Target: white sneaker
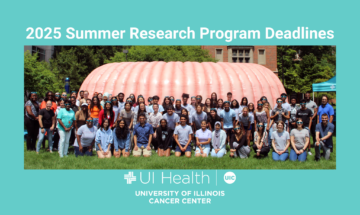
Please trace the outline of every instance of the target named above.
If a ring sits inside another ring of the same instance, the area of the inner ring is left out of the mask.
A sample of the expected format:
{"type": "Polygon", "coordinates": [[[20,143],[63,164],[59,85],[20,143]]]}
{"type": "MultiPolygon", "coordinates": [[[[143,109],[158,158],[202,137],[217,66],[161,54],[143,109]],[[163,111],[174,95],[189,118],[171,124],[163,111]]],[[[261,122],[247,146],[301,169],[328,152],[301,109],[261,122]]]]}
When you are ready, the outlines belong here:
{"type": "Polygon", "coordinates": [[[308,155],[310,155],[311,157],[312,154],[310,150],[308,153],[308,155]]]}
{"type": "Polygon", "coordinates": [[[156,153],[158,153],[158,150],[156,150],[156,153]]]}
{"type": "Polygon", "coordinates": [[[170,151],[174,153],[176,151],[172,150],[170,151]]]}

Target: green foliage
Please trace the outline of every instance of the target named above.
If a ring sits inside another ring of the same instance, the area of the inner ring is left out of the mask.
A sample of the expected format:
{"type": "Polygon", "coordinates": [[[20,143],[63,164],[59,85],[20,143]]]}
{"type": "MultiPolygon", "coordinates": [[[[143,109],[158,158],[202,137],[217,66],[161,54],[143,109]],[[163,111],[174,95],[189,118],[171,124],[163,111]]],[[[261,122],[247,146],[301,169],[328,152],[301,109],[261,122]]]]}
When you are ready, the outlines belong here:
{"type": "Polygon", "coordinates": [[[288,94],[295,93],[304,93],[312,90],[312,83],[318,83],[323,82],[328,80],[334,76],[336,72],[336,53],[334,48],[330,46],[279,46],[277,51],[278,55],[278,62],[279,76],[282,80],[282,73],[284,69],[284,85],[288,94]],[[300,61],[295,60],[295,56],[298,50],[300,50],[300,61]]]}
{"type": "MultiPolygon", "coordinates": [[[[206,62],[216,62],[216,60],[212,58],[209,54],[208,50],[204,50],[199,46],[133,46],[128,49],[127,61],[131,62],[144,61],[163,61],[167,62],[172,61],[179,61],[183,62],[187,61],[206,62]]],[[[106,60],[105,63],[122,62],[126,61],[126,55],[122,52],[116,52],[114,56],[109,58],[111,60],[106,60]]]]}

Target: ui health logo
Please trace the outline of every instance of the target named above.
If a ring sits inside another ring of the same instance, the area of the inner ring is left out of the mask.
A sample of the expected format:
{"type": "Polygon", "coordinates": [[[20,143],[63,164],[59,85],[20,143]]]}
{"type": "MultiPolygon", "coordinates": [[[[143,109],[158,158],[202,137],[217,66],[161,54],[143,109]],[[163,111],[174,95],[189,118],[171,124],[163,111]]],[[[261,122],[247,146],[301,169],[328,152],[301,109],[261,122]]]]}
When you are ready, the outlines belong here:
{"type": "Polygon", "coordinates": [[[228,184],[231,184],[235,182],[236,180],[236,175],[232,172],[229,172],[225,173],[224,177],[224,181],[228,184]]]}
{"type": "Polygon", "coordinates": [[[134,176],[134,172],[129,172],[129,173],[124,175],[124,179],[128,180],[127,181],[127,184],[132,184],[133,181],[136,181],[136,176],[134,176]]]}

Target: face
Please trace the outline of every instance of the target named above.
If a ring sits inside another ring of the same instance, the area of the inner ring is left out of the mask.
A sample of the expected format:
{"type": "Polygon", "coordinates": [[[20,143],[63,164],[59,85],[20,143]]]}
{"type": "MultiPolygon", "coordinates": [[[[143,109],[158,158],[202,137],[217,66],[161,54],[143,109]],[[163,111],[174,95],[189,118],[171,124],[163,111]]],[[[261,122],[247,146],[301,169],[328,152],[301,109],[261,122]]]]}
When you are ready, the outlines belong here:
{"type": "Polygon", "coordinates": [[[258,105],[257,107],[260,111],[263,107],[263,103],[262,102],[258,102],[258,105]]]}
{"type": "Polygon", "coordinates": [[[99,93],[97,96],[97,97],[101,102],[102,98],[102,94],[99,93]]]}
{"type": "Polygon", "coordinates": [[[207,122],[202,121],[201,123],[201,127],[204,131],[205,130],[207,126],[206,123],[207,122]]]}
{"type": "Polygon", "coordinates": [[[323,105],[327,104],[328,100],[327,97],[323,96],[325,97],[322,97],[322,104],[325,104],[323,105]]]}
{"type": "Polygon", "coordinates": [[[117,106],[118,105],[118,101],[116,97],[113,97],[112,100],[112,104],[117,106]]]}
{"type": "Polygon", "coordinates": [[[199,113],[203,112],[202,111],[202,107],[200,105],[196,107],[196,111],[199,113]]]}
{"type": "Polygon", "coordinates": [[[185,110],[187,109],[182,109],[182,110],[181,114],[184,115],[188,115],[187,111],[185,110]]]}
{"type": "Polygon", "coordinates": [[[65,103],[65,107],[68,111],[70,109],[71,105],[71,103],[65,103]]]}
{"type": "Polygon", "coordinates": [[[60,93],[55,93],[55,99],[58,100],[60,99],[60,93]]]}
{"type": "Polygon", "coordinates": [[[91,104],[91,100],[86,100],[86,102],[89,106],[91,104]]]}
{"type": "Polygon", "coordinates": [[[125,95],[121,94],[119,96],[118,95],[119,101],[123,101],[124,97],[124,96],[125,95]]]}
{"type": "Polygon", "coordinates": [[[81,110],[85,112],[86,111],[88,110],[88,106],[81,106],[81,110]]]}
{"type": "Polygon", "coordinates": [[[188,98],[186,97],[181,98],[183,99],[183,103],[186,104],[188,100],[188,98]]]}
{"type": "Polygon", "coordinates": [[[215,118],[216,114],[216,112],[212,110],[211,112],[210,110],[210,113],[211,117],[215,118]]]}
{"type": "Polygon", "coordinates": [[[264,124],[263,123],[259,123],[258,126],[258,130],[261,131],[263,130],[264,126],[264,124]]]}
{"type": "Polygon", "coordinates": [[[105,106],[106,109],[109,110],[111,109],[111,104],[110,103],[106,103],[105,106]]]}
{"type": "Polygon", "coordinates": [[[75,105],[76,101],[74,98],[69,99],[71,100],[71,104],[74,105],[75,105]]]}
{"type": "Polygon", "coordinates": [[[61,101],[60,103],[60,107],[63,108],[65,108],[65,104],[64,101],[61,101]]]}
{"type": "Polygon", "coordinates": [[[164,127],[166,126],[166,124],[165,120],[162,120],[161,122],[161,126],[164,127]]]}
{"type": "Polygon", "coordinates": [[[216,123],[215,128],[217,131],[220,130],[220,126],[221,125],[217,124],[216,123]]]}
{"type": "Polygon", "coordinates": [[[228,107],[230,106],[229,103],[225,103],[224,105],[224,109],[227,111],[229,111],[230,108],[228,107]]]}
{"type": "Polygon", "coordinates": [[[284,102],[285,102],[285,101],[287,97],[286,95],[282,95],[281,98],[284,102]]]}
{"type": "Polygon", "coordinates": [[[296,104],[296,99],[291,99],[291,104],[294,105],[296,104]]]}
{"type": "Polygon", "coordinates": [[[98,99],[96,97],[93,99],[93,102],[96,106],[98,103],[98,99]]]}
{"type": "Polygon", "coordinates": [[[305,96],[305,97],[308,101],[310,98],[310,93],[306,93],[305,96]]]}
{"type": "Polygon", "coordinates": [[[306,108],[306,104],[307,103],[304,102],[300,103],[301,107],[301,108],[305,109],[306,108]]]}
{"type": "Polygon", "coordinates": [[[86,121],[87,126],[91,128],[93,125],[93,119],[92,118],[88,118],[86,121]]]}
{"type": "Polygon", "coordinates": [[[109,121],[108,120],[104,120],[103,124],[104,128],[108,128],[109,124],[109,121]]]}
{"type": "Polygon", "coordinates": [[[246,116],[248,115],[248,109],[243,109],[243,115],[246,116]]]}
{"type": "Polygon", "coordinates": [[[268,109],[269,109],[269,104],[267,103],[263,106],[268,109]]]}
{"type": "Polygon", "coordinates": [[[84,92],[80,92],[80,97],[83,98],[84,96],[84,92]]]}
{"type": "Polygon", "coordinates": [[[51,92],[47,94],[47,99],[51,100],[52,98],[52,93],[51,92]]]}
{"type": "Polygon", "coordinates": [[[201,97],[196,97],[196,102],[199,103],[201,102],[201,97]]]}
{"type": "Polygon", "coordinates": [[[282,131],[284,128],[283,124],[279,123],[277,127],[278,130],[282,131]]]}
{"type": "Polygon", "coordinates": [[[242,101],[242,105],[246,105],[247,101],[247,99],[243,99],[242,101]]]}
{"type": "Polygon", "coordinates": [[[46,104],[46,109],[49,110],[50,110],[51,106],[52,106],[52,102],[50,101],[49,100],[46,104]]]}
{"type": "Polygon", "coordinates": [[[241,131],[240,126],[236,126],[234,129],[235,133],[240,134],[241,131]]]}
{"type": "Polygon", "coordinates": [[[154,112],[158,112],[159,108],[158,105],[154,105],[153,108],[154,112]]]}
{"type": "Polygon", "coordinates": [[[192,98],[191,100],[191,104],[195,104],[196,102],[196,98],[192,98]]]}
{"type": "Polygon", "coordinates": [[[140,97],[138,100],[139,105],[140,103],[144,103],[144,101],[145,101],[143,97],[140,97]]]}
{"type": "Polygon", "coordinates": [[[261,100],[264,105],[267,101],[267,98],[262,98],[262,100],[261,100]]]}
{"type": "Polygon", "coordinates": [[[153,99],[153,104],[158,104],[159,100],[157,99],[153,99]]]}
{"type": "Polygon", "coordinates": [[[210,99],[207,99],[205,103],[207,106],[210,106],[211,102],[210,103],[210,99]]]}
{"type": "Polygon", "coordinates": [[[125,108],[128,112],[131,108],[130,104],[128,103],[126,103],[125,108]]]}
{"type": "Polygon", "coordinates": [[[179,107],[181,106],[181,101],[176,101],[176,106],[179,107]]]}
{"type": "Polygon", "coordinates": [[[298,128],[302,127],[303,122],[301,121],[303,120],[298,120],[297,122],[297,126],[298,128]]]}
{"type": "Polygon", "coordinates": [[[173,110],[172,109],[168,109],[167,111],[168,115],[172,115],[173,114],[173,110]]]}
{"type": "Polygon", "coordinates": [[[238,103],[234,100],[232,103],[233,106],[236,106],[237,104],[238,103]]]}
{"type": "Polygon", "coordinates": [[[31,94],[31,97],[30,97],[32,101],[36,101],[37,99],[37,94],[33,93],[35,94],[31,94]]]}
{"type": "Polygon", "coordinates": [[[84,94],[83,94],[85,99],[87,99],[89,95],[89,93],[88,92],[84,92],[84,94]]]}
{"type": "Polygon", "coordinates": [[[107,96],[103,96],[103,100],[106,101],[108,100],[108,97],[107,96]]]}
{"type": "Polygon", "coordinates": [[[66,92],[63,92],[61,96],[61,98],[66,99],[67,97],[67,96],[66,92]]]}
{"type": "Polygon", "coordinates": [[[214,92],[211,96],[211,99],[215,100],[216,98],[216,94],[214,92]]]}
{"type": "Polygon", "coordinates": [[[145,111],[145,106],[142,102],[139,107],[139,108],[141,111],[145,111]]]}
{"type": "Polygon", "coordinates": [[[322,116],[321,119],[322,117],[322,122],[323,124],[327,124],[328,122],[328,116],[322,116]]]}
{"type": "Polygon", "coordinates": [[[135,95],[134,94],[130,94],[130,98],[133,99],[135,98],[135,95]]]}
{"type": "Polygon", "coordinates": [[[181,119],[180,120],[182,125],[186,125],[186,121],[187,121],[185,117],[181,117],[181,119]]]}
{"type": "Polygon", "coordinates": [[[281,108],[282,106],[283,101],[279,99],[277,102],[278,108],[281,108]]]}
{"type": "Polygon", "coordinates": [[[228,100],[230,100],[231,102],[232,95],[227,95],[228,100]]]}
{"type": "Polygon", "coordinates": [[[144,116],[140,116],[139,119],[140,123],[143,124],[145,123],[145,117],[144,116]]]}
{"type": "Polygon", "coordinates": [[[170,104],[170,99],[168,98],[165,99],[165,104],[168,104],[166,105],[170,104]]]}
{"type": "Polygon", "coordinates": [[[76,97],[76,93],[74,92],[70,95],[76,97]]]}
{"type": "Polygon", "coordinates": [[[221,107],[223,104],[223,100],[219,100],[218,103],[221,107]]]}
{"type": "Polygon", "coordinates": [[[171,102],[173,103],[175,99],[173,98],[175,97],[170,97],[171,102]]]}
{"type": "Polygon", "coordinates": [[[120,128],[124,128],[125,126],[125,122],[124,121],[120,121],[119,126],[120,128]]]}

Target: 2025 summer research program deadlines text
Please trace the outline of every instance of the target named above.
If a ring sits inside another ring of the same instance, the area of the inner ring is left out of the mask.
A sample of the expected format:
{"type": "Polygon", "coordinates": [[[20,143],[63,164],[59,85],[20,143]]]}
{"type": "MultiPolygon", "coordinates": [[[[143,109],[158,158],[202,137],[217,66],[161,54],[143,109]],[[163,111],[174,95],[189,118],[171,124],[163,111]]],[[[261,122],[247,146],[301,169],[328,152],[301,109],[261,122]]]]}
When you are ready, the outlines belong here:
{"type": "Polygon", "coordinates": [[[135,196],[139,196],[150,197],[148,201],[151,204],[211,204],[211,197],[221,197],[225,196],[225,191],[187,191],[183,190],[185,191],[135,191],[135,196]]]}

